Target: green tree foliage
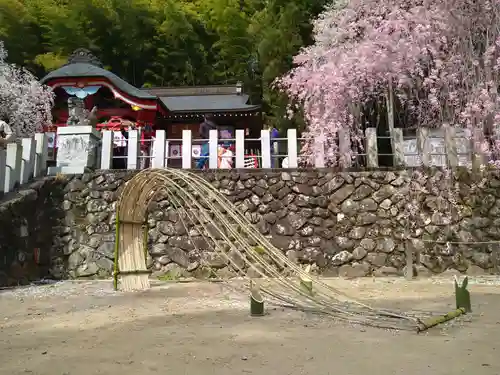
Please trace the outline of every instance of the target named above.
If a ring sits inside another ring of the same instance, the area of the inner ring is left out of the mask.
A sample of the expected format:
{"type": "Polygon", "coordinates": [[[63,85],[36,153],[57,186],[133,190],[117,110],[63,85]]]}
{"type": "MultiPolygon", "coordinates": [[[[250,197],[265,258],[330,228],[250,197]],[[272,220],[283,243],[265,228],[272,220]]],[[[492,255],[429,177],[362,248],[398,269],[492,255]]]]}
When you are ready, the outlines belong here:
{"type": "Polygon", "coordinates": [[[311,20],[319,14],[327,0],[0,0],[0,40],[4,41],[12,62],[25,66],[39,76],[63,65],[71,52],[81,47],[90,49],[110,70],[137,86],[170,86],[216,84],[243,82],[254,103],[262,102],[269,121],[280,129],[292,125],[285,117],[287,99],[272,89],[273,81],[292,67],[292,58],[303,46],[311,43],[311,20]]]}
{"type": "Polygon", "coordinates": [[[13,63],[26,66],[32,69],[35,67],[34,58],[43,51],[43,47],[39,45],[39,39],[38,34],[40,29],[36,19],[26,4],[23,0],[0,0],[0,40],[3,40],[9,52],[9,61],[13,63]]]}
{"type": "Polygon", "coordinates": [[[155,34],[152,39],[154,54],[150,58],[149,64],[145,72],[148,86],[156,86],[198,85],[211,83],[211,68],[208,64],[209,46],[207,42],[209,38],[203,24],[197,16],[196,12],[192,11],[182,3],[175,0],[159,0],[156,5],[157,9],[155,13],[157,18],[157,25],[155,29],[155,34]]]}

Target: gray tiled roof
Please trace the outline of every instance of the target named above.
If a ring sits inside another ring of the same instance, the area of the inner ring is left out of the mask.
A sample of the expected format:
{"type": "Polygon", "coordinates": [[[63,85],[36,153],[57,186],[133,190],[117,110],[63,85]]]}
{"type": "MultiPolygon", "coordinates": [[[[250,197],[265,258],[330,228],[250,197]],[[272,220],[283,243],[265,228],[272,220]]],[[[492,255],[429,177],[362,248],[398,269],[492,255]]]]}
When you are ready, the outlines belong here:
{"type": "Polygon", "coordinates": [[[234,111],[249,111],[258,109],[261,106],[245,104],[248,100],[248,95],[235,95],[207,95],[185,96],[176,96],[160,97],[160,99],[169,110],[173,112],[211,112],[234,111]]]}
{"type": "Polygon", "coordinates": [[[41,82],[45,83],[53,79],[73,77],[103,77],[107,79],[120,90],[133,97],[141,99],[149,99],[153,100],[158,98],[157,97],[145,91],[135,87],[113,73],[94,65],[86,63],[73,63],[64,66],[51,72],[42,78],[41,82]]]}
{"type": "Polygon", "coordinates": [[[166,96],[157,96],[145,89],[140,89],[135,87],[113,73],[98,66],[83,62],[73,62],[51,72],[42,78],[41,82],[45,83],[53,79],[87,77],[106,78],[116,87],[120,90],[133,97],[140,99],[148,99],[152,100],[159,99],[166,108],[172,112],[209,112],[250,111],[259,109],[260,105],[252,105],[246,104],[248,100],[249,96],[245,94],[241,95],[235,94],[223,94],[166,96]]]}

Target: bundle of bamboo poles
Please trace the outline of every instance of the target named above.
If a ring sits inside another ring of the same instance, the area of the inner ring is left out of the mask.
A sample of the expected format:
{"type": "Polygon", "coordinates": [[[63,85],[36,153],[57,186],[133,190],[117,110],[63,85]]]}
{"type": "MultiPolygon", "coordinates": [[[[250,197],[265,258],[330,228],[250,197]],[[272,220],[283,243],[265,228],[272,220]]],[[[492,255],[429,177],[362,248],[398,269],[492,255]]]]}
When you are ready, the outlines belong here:
{"type": "Polygon", "coordinates": [[[161,188],[162,179],[151,179],[146,175],[140,173],[131,180],[127,182],[117,205],[116,223],[115,256],[115,268],[114,272],[115,284],[115,289],[119,288],[124,291],[142,290],[150,288],[149,275],[146,265],[146,254],[145,250],[147,246],[144,233],[147,233],[147,229],[144,225],[147,207],[151,198],[157,189],[161,188]],[[149,187],[149,191],[144,195],[145,187],[149,187]]]}

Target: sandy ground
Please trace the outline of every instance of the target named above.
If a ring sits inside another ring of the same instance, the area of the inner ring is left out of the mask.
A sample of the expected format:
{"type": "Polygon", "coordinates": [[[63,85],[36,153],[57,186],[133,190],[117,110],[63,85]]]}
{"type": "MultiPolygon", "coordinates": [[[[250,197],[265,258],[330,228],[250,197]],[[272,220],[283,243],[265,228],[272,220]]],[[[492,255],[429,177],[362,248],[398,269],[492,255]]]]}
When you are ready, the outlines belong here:
{"type": "MultiPolygon", "coordinates": [[[[4,290],[0,292],[1,323],[0,330],[0,374],[73,375],[114,374],[230,375],[238,374],[283,375],[329,375],[390,374],[419,375],[500,374],[500,279],[473,279],[470,284],[474,313],[441,328],[436,328],[425,334],[392,331],[342,324],[327,318],[279,308],[270,310],[266,317],[249,318],[247,298],[224,288],[221,284],[159,284],[146,292],[125,294],[112,292],[110,282],[65,282],[52,285],[4,290]]],[[[333,284],[344,289],[349,295],[388,307],[441,310],[451,310],[453,306],[453,287],[451,279],[418,280],[408,283],[401,279],[369,279],[335,280],[333,284]]]]}

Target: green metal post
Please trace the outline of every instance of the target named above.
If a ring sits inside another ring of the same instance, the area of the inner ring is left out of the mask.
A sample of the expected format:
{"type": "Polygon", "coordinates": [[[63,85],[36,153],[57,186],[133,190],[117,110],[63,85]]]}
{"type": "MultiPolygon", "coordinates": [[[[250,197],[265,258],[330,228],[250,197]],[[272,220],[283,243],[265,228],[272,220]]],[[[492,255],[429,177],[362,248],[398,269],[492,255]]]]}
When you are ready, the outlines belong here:
{"type": "Polygon", "coordinates": [[[114,263],[113,280],[114,290],[117,291],[118,289],[118,280],[119,268],[118,264],[119,248],[119,216],[117,211],[116,215],[115,226],[115,242],[114,259],[114,263]]]}
{"type": "Polygon", "coordinates": [[[146,222],[143,226],[143,247],[144,249],[145,263],[147,269],[147,264],[148,248],[147,243],[148,245],[148,226],[146,222]]]}
{"type": "Polygon", "coordinates": [[[460,285],[457,277],[455,277],[455,286],[456,308],[458,309],[463,308],[467,314],[468,313],[472,312],[470,294],[467,289],[468,283],[468,277],[466,276],[460,285]]]}

